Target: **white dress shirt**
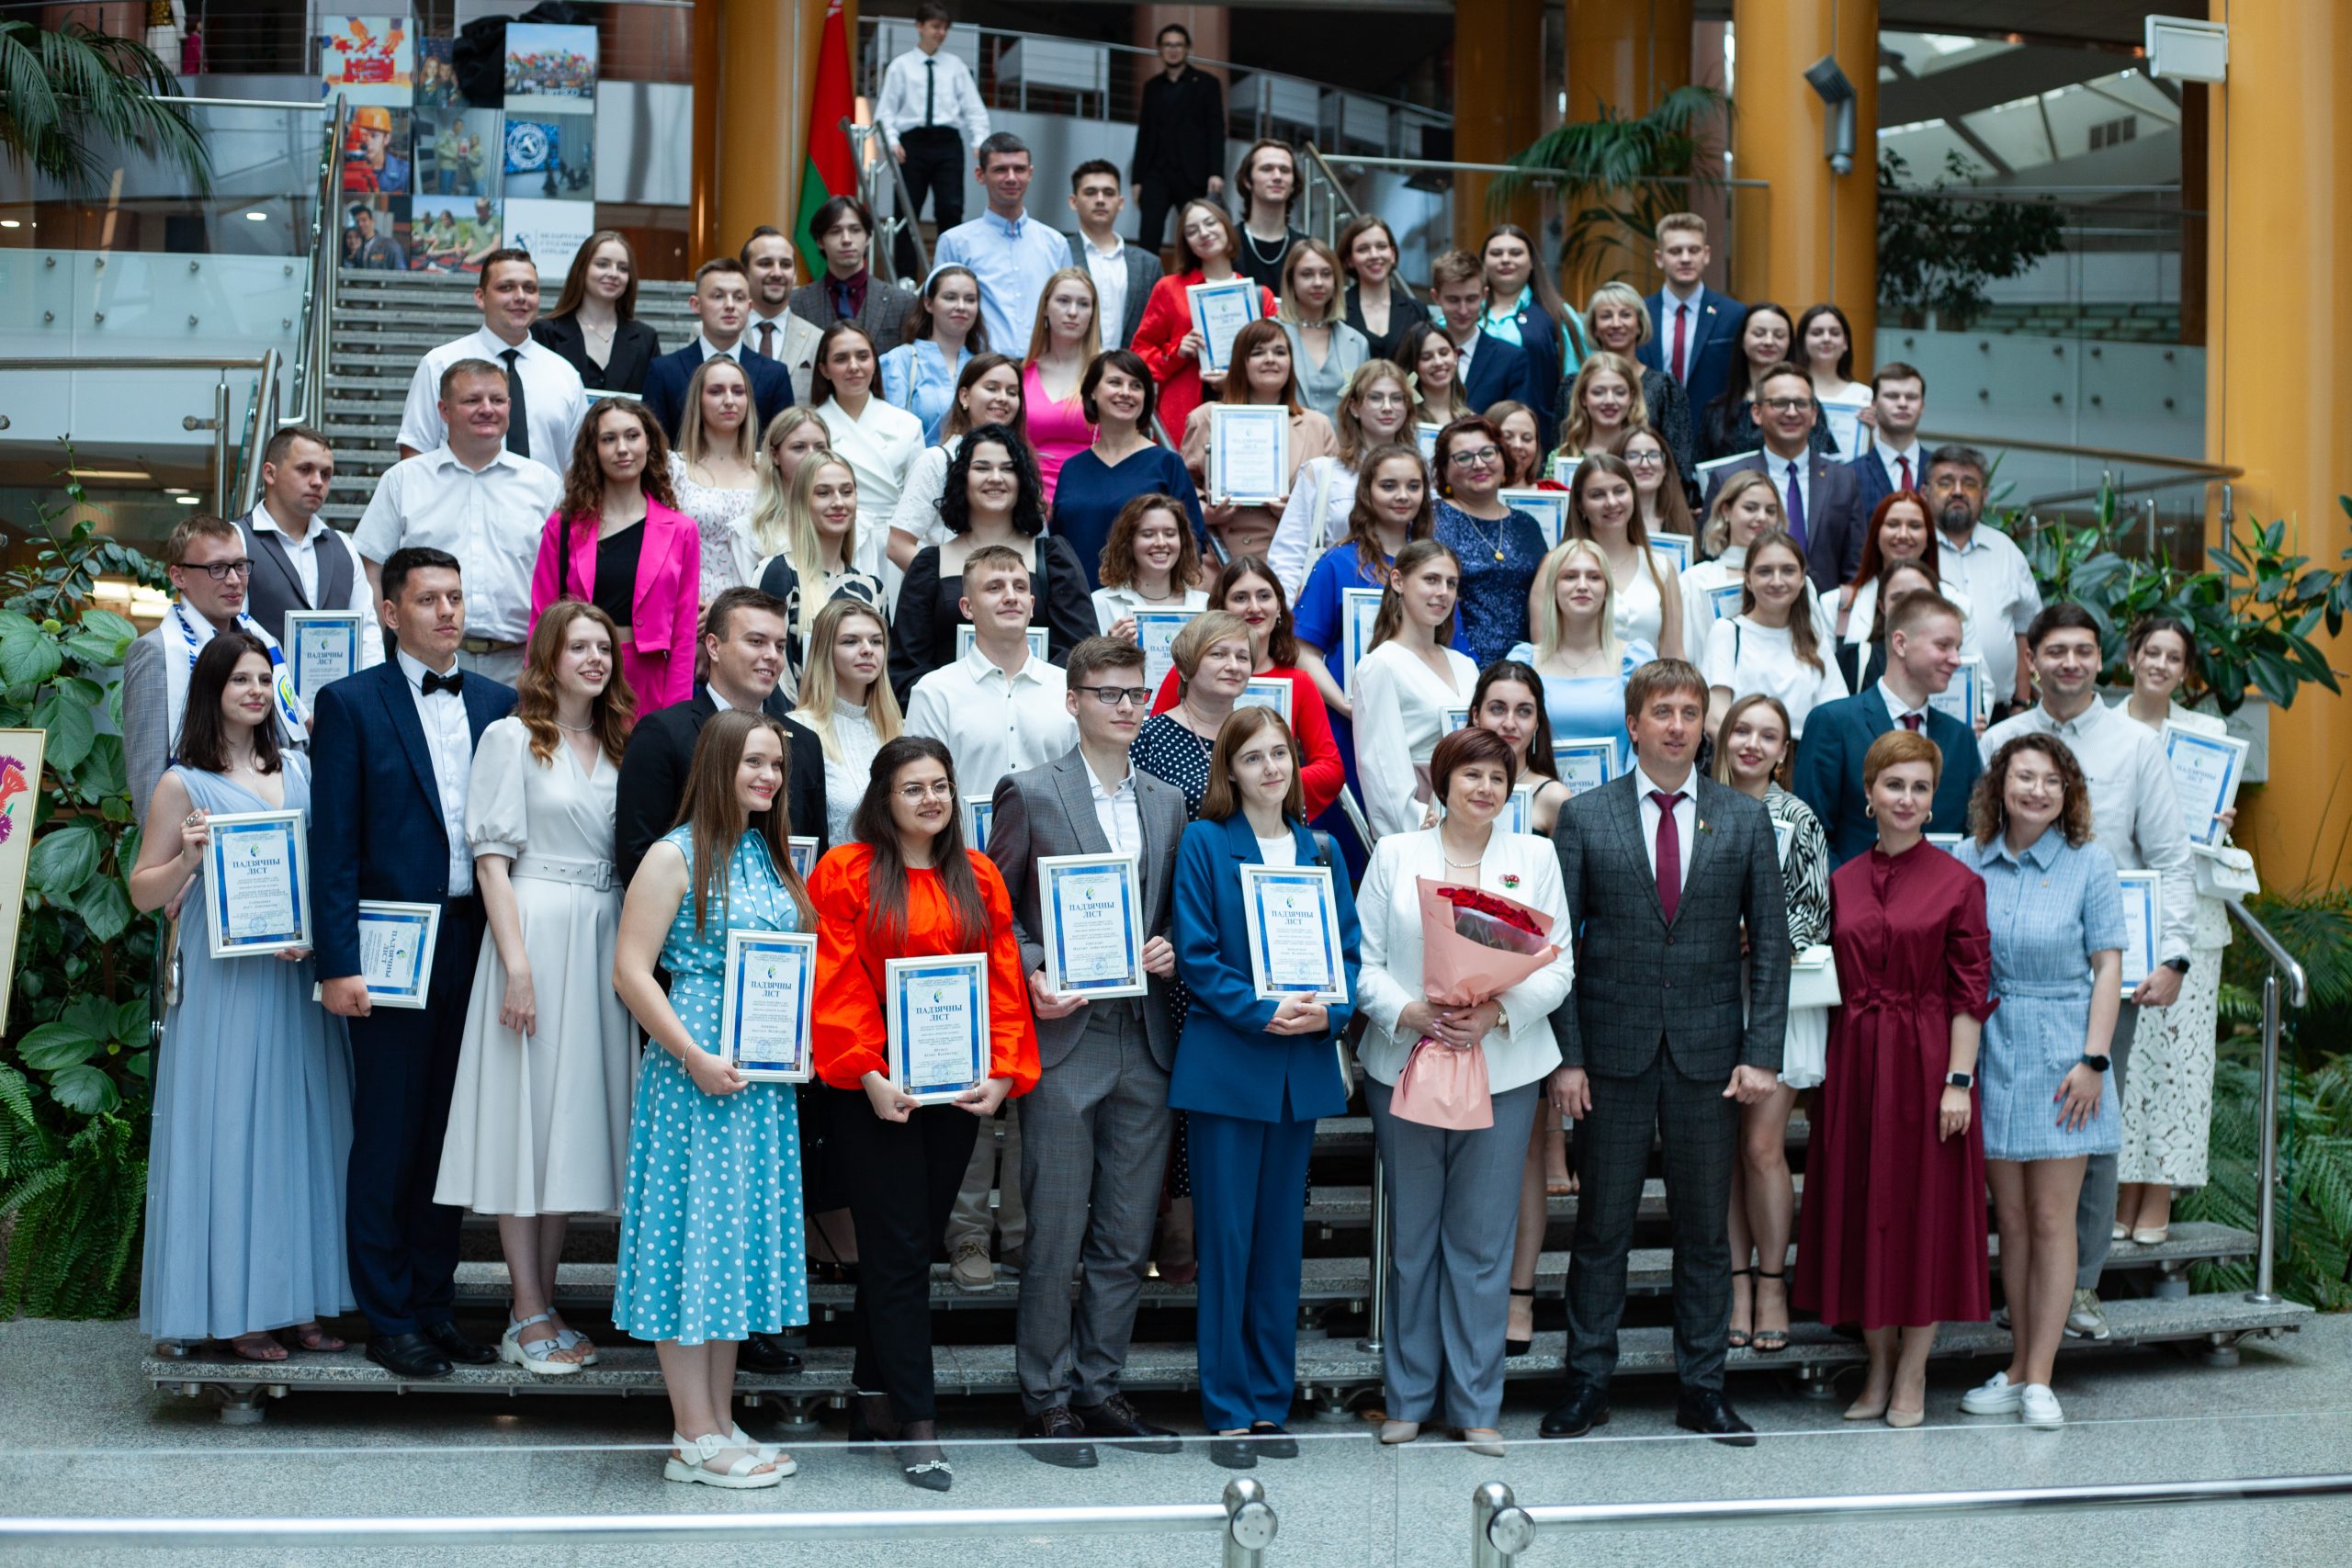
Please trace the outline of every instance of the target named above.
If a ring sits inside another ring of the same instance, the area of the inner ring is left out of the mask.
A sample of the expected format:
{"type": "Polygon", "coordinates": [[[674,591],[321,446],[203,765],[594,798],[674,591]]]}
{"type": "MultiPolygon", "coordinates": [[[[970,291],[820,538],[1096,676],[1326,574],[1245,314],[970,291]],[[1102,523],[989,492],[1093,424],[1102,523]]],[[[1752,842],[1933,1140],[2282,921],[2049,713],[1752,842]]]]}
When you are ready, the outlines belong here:
{"type": "Polygon", "coordinates": [[[1040,766],[1063,755],[1078,743],[1078,729],[1066,704],[1066,679],[1063,670],[1026,654],[1020,671],[1009,675],[976,644],[963,658],[921,677],[910,693],[904,732],[931,737],[945,744],[954,759],[957,788],[963,795],[989,795],[1007,773],[1040,766]]]}
{"type": "Polygon", "coordinates": [[[460,562],[468,637],[518,643],[527,637],[531,577],[546,521],[560,501],[560,482],[549,469],[502,448],[481,470],[470,469],[445,445],[396,463],[381,477],[352,540],[366,559],[381,563],[401,547],[427,547],[444,550],[460,562]]]}
{"type": "Polygon", "coordinates": [[[1078,247],[1098,294],[1097,320],[1103,351],[1122,347],[1121,334],[1124,330],[1127,288],[1127,271],[1124,257],[1125,243],[1114,234],[1108,252],[1099,249],[1080,230],[1078,247]]]}
{"type": "Polygon", "coordinates": [[[1091,796],[1098,822],[1113,853],[1142,859],[1143,839],[1135,778],[1132,766],[1114,787],[1106,787],[1090,765],[1087,769],[1091,796]]]}
{"type": "Polygon", "coordinates": [[[1659,348],[1662,365],[1669,376],[1685,384],[1697,358],[1703,324],[1702,301],[1704,284],[1701,284],[1686,297],[1677,293],[1670,285],[1662,287],[1659,329],[1659,348]],[[1679,311],[1687,321],[1682,372],[1677,377],[1674,360],[1674,339],[1679,311]]]}
{"type": "Polygon", "coordinates": [[[1788,511],[1788,496],[1792,478],[1802,497],[1807,543],[1811,540],[1817,526],[1810,483],[1811,451],[1802,450],[1792,457],[1785,457],[1766,448],[1761,451],[1769,479],[1786,515],[1788,511]]]}
{"type": "Polygon", "coordinates": [[[411,692],[431,758],[448,849],[448,897],[463,897],[473,892],[472,848],[466,838],[465,821],[473,740],[464,702],[458,693],[443,689],[427,695],[422,688],[427,667],[402,649],[395,657],[411,692]]]}
{"type": "Polygon", "coordinates": [[[278,534],[309,605],[317,610],[355,611],[362,615],[357,668],[368,668],[383,660],[383,638],[372,629],[379,624],[359,556],[349,538],[316,516],[300,538],[277,523],[266,498],[257,504],[246,521],[255,532],[278,534]],[[322,554],[338,550],[351,557],[351,587],[343,604],[321,603],[320,585],[322,579],[322,554]]]}
{"type": "MultiPolygon", "coordinates": [[[[1657,874],[1657,829],[1663,813],[1658,804],[1651,798],[1652,793],[1664,788],[1637,763],[1634,773],[1645,851],[1654,880],[1657,874]]],[[[1686,886],[1695,841],[1696,818],[1696,772],[1690,773],[1679,788],[1683,797],[1674,805],[1680,850],[1678,890],[1686,886]]]]}
{"type": "Polygon", "coordinates": [[[1904,721],[1907,716],[1919,716],[1918,732],[1924,733],[1929,707],[1924,704],[1917,708],[1905,705],[1883,677],[1873,687],[1885,705],[1892,724],[1897,728],[1907,728],[1904,721]]]}
{"type": "Polygon", "coordinates": [[[1980,520],[1962,544],[1938,530],[1939,576],[1946,581],[1956,581],[1968,595],[1980,627],[1979,639],[1996,701],[2006,700],[2016,691],[2018,673],[2018,637],[2023,636],[2043,605],[2040,588],[2022,549],[2003,532],[1980,520]]]}
{"type": "Polygon", "coordinates": [[[1881,437],[1871,447],[1872,454],[1878,458],[1892,490],[1898,491],[1905,490],[1919,491],[1924,483],[1923,464],[1925,453],[1916,435],[1906,446],[1896,447],[1881,437]],[[1907,486],[1898,464],[1898,458],[1908,463],[1909,476],[1907,486]]]}
{"type": "Polygon", "coordinates": [[[899,148],[904,132],[931,126],[956,130],[963,138],[967,155],[976,158],[978,147],[989,135],[989,119],[965,61],[943,49],[932,55],[914,48],[894,58],[886,69],[882,89],[874,111],[874,120],[893,148],[899,148]],[[926,76],[930,76],[932,118],[925,118],[926,76]]]}
{"type": "Polygon", "coordinates": [[[1354,732],[1363,803],[1374,832],[1383,838],[1419,829],[1424,818],[1423,776],[1436,744],[1445,732],[1447,707],[1467,707],[1479,673],[1476,665],[1465,655],[1450,648],[1444,650],[1451,680],[1442,679],[1416,652],[1392,637],[1360,660],[1351,677],[1354,732]]]}
{"type": "MultiPolygon", "coordinates": [[[[1438,828],[1383,837],[1374,848],[1355,905],[1361,928],[1360,1006],[1370,1022],[1358,1052],[1366,1073],[1386,1085],[1396,1083],[1419,1035],[1397,1030],[1398,1015],[1413,1002],[1423,999],[1423,928],[1418,881],[1425,877],[1460,886],[1464,873],[1446,862],[1438,828]]],[[[1496,829],[1476,870],[1476,885],[1552,918],[1558,953],[1551,963],[1498,995],[1508,1024],[1489,1031],[1483,1039],[1489,1090],[1499,1093],[1538,1080],[1561,1062],[1549,1018],[1568,994],[1573,976],[1567,915],[1555,852],[1548,839],[1496,829]]]]}
{"type": "MultiPolygon", "coordinates": [[[[588,408],[584,386],[574,367],[528,335],[515,349],[514,367],[524,389],[531,460],[548,468],[560,480],[569,464],[573,439],[588,408]]],[[[445,445],[448,434],[439,411],[441,378],[447,367],[462,359],[479,358],[504,369],[503,355],[511,347],[486,327],[427,352],[412,378],[397,441],[421,454],[445,445]]]]}
{"type": "Polygon", "coordinates": [[[1146,602],[1132,587],[1106,588],[1096,589],[1091,596],[1098,624],[1098,632],[1107,636],[1114,625],[1145,608],[1162,610],[1171,609],[1205,610],[1208,606],[1206,590],[1187,589],[1178,601],[1146,602]]]}
{"type": "Polygon", "coordinates": [[[704,335],[697,333],[695,342],[703,360],[717,356],[729,358],[739,366],[742,364],[742,351],[745,346],[745,335],[740,335],[734,344],[724,349],[719,348],[714,344],[704,335]]]}
{"type": "MultiPolygon", "coordinates": [[[[1454,343],[1457,357],[1453,384],[1458,390],[1466,388],[1468,370],[1483,333],[1474,331],[1467,340],[1454,343]]],[[[1440,325],[1444,325],[1443,317],[1439,315],[1440,325]]],[[[1449,340],[1453,341],[1450,326],[1448,332],[1449,340]]]]}
{"type": "Polygon", "coordinates": [[[1816,645],[1817,668],[1798,659],[1790,628],[1768,626],[1745,615],[1716,622],[1708,629],[1701,668],[1711,688],[1727,689],[1735,699],[1759,693],[1778,698],[1789,711],[1792,740],[1801,738],[1809,713],[1820,704],[1849,695],[1844,676],[1827,643],[1816,645]]]}

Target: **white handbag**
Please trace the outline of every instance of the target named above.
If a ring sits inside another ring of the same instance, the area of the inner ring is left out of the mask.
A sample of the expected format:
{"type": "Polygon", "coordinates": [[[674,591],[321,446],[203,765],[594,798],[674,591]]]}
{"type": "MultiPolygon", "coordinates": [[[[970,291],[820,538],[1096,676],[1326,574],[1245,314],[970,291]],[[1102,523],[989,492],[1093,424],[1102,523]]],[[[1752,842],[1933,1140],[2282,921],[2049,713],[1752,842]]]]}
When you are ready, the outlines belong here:
{"type": "Polygon", "coordinates": [[[1792,1010],[1803,1008],[1826,1008],[1839,1005],[1841,998],[1832,947],[1826,944],[1815,944],[1797,954],[1792,969],[1787,1005],[1792,1010]]]}
{"type": "Polygon", "coordinates": [[[2210,848],[2192,846],[2192,864],[2198,895],[2234,902],[2262,891],[2253,858],[2247,851],[2233,845],[2224,844],[2210,848]]]}

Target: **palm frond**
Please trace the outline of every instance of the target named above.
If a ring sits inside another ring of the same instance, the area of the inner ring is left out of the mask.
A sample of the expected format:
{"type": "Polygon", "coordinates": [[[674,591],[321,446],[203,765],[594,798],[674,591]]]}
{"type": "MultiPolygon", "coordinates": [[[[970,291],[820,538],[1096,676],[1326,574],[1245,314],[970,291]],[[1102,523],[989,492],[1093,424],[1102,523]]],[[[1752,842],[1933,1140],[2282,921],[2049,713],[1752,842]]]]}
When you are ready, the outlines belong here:
{"type": "Polygon", "coordinates": [[[48,30],[24,19],[0,20],[0,152],[44,176],[80,191],[95,187],[103,170],[102,146],[131,147],[177,165],[188,175],[199,195],[209,190],[210,151],[179,96],[177,82],[164,62],[138,40],[107,35],[78,22],[48,30]]]}

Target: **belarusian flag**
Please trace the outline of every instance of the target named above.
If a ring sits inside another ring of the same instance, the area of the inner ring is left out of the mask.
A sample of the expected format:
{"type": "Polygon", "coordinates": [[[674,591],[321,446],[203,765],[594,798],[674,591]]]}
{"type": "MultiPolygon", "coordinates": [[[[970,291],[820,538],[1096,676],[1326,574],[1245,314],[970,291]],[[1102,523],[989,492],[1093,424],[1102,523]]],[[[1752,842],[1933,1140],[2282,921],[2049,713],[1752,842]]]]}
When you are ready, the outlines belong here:
{"type": "Polygon", "coordinates": [[[841,121],[854,115],[854,96],[841,0],[830,0],[823,26],[811,98],[795,236],[801,255],[801,276],[817,277],[824,275],[823,257],[811,229],[818,209],[833,196],[856,195],[856,176],[847,137],[841,129],[841,121]]]}

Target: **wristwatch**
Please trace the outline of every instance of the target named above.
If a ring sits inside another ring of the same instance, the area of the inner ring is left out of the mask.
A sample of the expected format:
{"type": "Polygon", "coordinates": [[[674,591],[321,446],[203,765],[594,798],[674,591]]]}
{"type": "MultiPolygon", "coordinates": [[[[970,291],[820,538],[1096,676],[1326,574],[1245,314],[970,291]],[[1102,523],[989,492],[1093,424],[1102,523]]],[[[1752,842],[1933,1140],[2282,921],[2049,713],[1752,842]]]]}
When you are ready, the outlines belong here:
{"type": "Polygon", "coordinates": [[[2177,973],[2185,976],[2191,966],[2190,959],[2180,957],[2165,960],[2161,966],[2171,969],[2177,973]]]}
{"type": "Polygon", "coordinates": [[[1947,1086],[1964,1089],[1973,1087],[1973,1075],[1963,1072],[1953,1071],[1948,1074],[1945,1081],[1947,1086]]]}
{"type": "Polygon", "coordinates": [[[2090,1067],[2095,1073],[2105,1074],[2110,1070],[2111,1063],[2110,1058],[2103,1054],[2096,1055],[2086,1053],[2080,1057],[2080,1064],[2090,1067]]]}

